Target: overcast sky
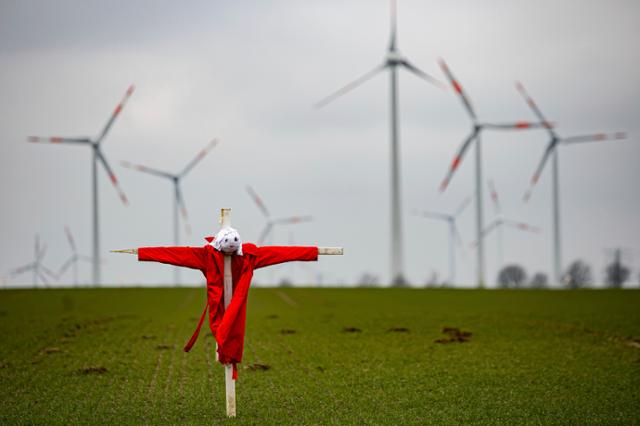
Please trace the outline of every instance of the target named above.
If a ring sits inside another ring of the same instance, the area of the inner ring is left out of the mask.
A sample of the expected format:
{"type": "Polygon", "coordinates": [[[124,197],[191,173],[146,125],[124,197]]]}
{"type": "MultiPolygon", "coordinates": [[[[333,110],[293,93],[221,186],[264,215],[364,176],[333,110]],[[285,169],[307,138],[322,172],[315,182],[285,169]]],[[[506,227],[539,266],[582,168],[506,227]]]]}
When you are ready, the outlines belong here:
{"type": "MultiPolygon", "coordinates": [[[[137,263],[133,257],[107,253],[114,248],[172,244],[172,190],[169,182],[120,167],[123,159],[176,173],[215,136],[222,141],[182,183],[193,233],[182,237],[184,245],[203,245],[203,237],[216,232],[219,208],[233,207],[233,223],[247,242],[256,240],[265,222],[244,189],[249,184],[260,194],[274,217],[310,213],[316,221],[274,231],[273,244],[344,245],[346,256],[323,258],[309,268],[289,265],[257,273],[255,280],[262,283],[289,277],[297,282],[353,285],[364,271],[389,279],[389,73],[384,73],[319,111],[311,108],[315,102],[382,62],[389,37],[389,6],[387,1],[246,1],[242,2],[82,1],[2,1],[0,5],[0,197],[3,206],[0,224],[0,275],[32,259],[35,234],[49,245],[44,264],[55,270],[71,255],[63,232],[66,224],[73,230],[80,252],[91,255],[90,150],[84,146],[28,144],[27,135],[96,136],[130,83],[137,88],[102,147],[132,204],[123,206],[103,170],[98,171],[104,281],[113,284],[154,284],[172,281],[171,267],[137,263]]],[[[595,279],[601,282],[609,248],[627,247],[636,285],[640,266],[640,140],[640,3],[633,1],[483,1],[431,2],[404,0],[399,3],[399,48],[411,61],[426,72],[444,80],[436,60],[442,56],[465,87],[482,121],[534,119],[513,85],[521,79],[561,135],[625,131],[629,140],[560,146],[561,204],[564,264],[581,257],[593,266],[595,279]]],[[[434,270],[444,280],[448,272],[447,226],[412,216],[413,209],[451,211],[473,191],[473,150],[465,159],[446,193],[436,190],[471,123],[454,92],[444,92],[401,70],[399,79],[401,124],[402,204],[405,229],[406,274],[413,284],[422,286],[434,270]]],[[[546,169],[528,205],[521,198],[549,138],[543,130],[518,133],[487,134],[483,140],[485,178],[495,181],[505,215],[541,227],[539,236],[504,229],[505,261],[523,264],[529,273],[551,271],[551,168],[546,169]]],[[[458,280],[464,287],[474,283],[475,253],[467,248],[476,233],[472,207],[459,218],[466,254],[458,250],[458,280]]],[[[497,272],[495,235],[486,238],[487,279],[493,286],[497,272]]],[[[9,285],[31,284],[31,274],[6,280],[9,285]]],[[[490,199],[485,190],[485,215],[488,222],[494,215],[490,199]]],[[[190,271],[182,277],[192,283],[202,282],[201,273],[190,271]]],[[[80,266],[81,282],[90,281],[90,267],[80,266]]]]}

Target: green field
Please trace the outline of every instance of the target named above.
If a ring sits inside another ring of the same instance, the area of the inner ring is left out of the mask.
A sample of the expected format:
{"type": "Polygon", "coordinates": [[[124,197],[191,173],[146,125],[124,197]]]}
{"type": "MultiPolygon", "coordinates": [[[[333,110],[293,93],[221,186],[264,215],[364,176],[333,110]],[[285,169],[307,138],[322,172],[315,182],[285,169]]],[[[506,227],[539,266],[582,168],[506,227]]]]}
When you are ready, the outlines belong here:
{"type": "Polygon", "coordinates": [[[234,420],[225,419],[223,369],[214,360],[213,339],[205,332],[189,355],[180,349],[190,336],[204,304],[204,289],[77,289],[79,290],[0,291],[0,424],[207,424],[227,422],[237,424],[640,424],[640,291],[503,291],[366,289],[253,289],[250,295],[244,360],[237,385],[238,417],[234,420]],[[442,333],[443,327],[455,327],[472,333],[467,342],[435,343],[438,339],[451,337],[442,333]],[[248,368],[266,365],[268,370],[248,368]]]}

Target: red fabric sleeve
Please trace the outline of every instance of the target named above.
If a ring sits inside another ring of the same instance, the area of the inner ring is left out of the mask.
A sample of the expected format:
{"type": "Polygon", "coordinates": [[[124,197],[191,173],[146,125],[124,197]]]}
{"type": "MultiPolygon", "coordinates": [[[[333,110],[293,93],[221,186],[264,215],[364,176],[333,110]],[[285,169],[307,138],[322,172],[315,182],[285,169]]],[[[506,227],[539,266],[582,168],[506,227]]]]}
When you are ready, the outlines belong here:
{"type": "Polygon", "coordinates": [[[206,263],[206,253],[204,248],[198,247],[142,247],[138,249],[138,261],[152,261],[195,269],[204,270],[206,263]]]}
{"type": "Polygon", "coordinates": [[[318,257],[318,247],[288,246],[266,246],[257,248],[256,261],[254,265],[255,269],[286,262],[293,261],[316,261],[318,257]]]}

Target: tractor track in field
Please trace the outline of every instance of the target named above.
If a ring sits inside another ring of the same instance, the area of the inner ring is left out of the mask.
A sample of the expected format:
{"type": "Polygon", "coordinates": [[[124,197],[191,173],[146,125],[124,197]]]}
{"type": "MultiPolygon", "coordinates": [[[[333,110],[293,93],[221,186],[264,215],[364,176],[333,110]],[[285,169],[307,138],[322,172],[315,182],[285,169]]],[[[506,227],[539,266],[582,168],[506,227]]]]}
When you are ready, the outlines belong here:
{"type": "MultiPolygon", "coordinates": [[[[153,411],[160,402],[157,396],[158,390],[158,379],[165,356],[166,350],[157,349],[158,355],[155,362],[154,370],[148,383],[146,386],[146,391],[144,394],[145,398],[144,399],[145,404],[144,408],[147,412],[151,407],[153,411]]],[[[167,335],[166,341],[172,341],[175,334],[175,327],[168,326],[169,332],[167,335]]]]}

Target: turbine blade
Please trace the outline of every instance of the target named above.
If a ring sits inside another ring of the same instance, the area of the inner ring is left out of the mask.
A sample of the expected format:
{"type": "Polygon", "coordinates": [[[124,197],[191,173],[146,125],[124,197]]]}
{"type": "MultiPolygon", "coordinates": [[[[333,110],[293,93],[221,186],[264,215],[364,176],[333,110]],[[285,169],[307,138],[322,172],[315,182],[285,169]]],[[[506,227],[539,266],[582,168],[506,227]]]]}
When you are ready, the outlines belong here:
{"type": "Polygon", "coordinates": [[[113,124],[115,120],[121,112],[129,98],[135,89],[134,85],[130,85],[122,99],[115,108],[105,126],[100,134],[97,139],[98,144],[103,140],[109,131],[113,124]]]}
{"type": "Polygon", "coordinates": [[[258,237],[257,245],[262,245],[270,232],[273,226],[273,222],[268,222],[260,235],[259,239],[258,237]]]}
{"type": "Polygon", "coordinates": [[[77,144],[92,143],[88,138],[74,138],[56,137],[58,136],[52,137],[48,137],[28,136],[28,142],[33,143],[53,143],[51,144],[64,143],[77,144]]]}
{"type": "Polygon", "coordinates": [[[247,186],[246,189],[250,196],[261,211],[266,218],[267,218],[271,217],[263,201],[253,189],[251,186],[247,186]]]}
{"type": "Polygon", "coordinates": [[[440,192],[443,192],[447,187],[453,175],[459,166],[466,151],[475,137],[477,136],[478,132],[476,127],[472,132],[462,144],[452,162],[446,176],[440,186],[440,192]]]}
{"type": "Polygon", "coordinates": [[[170,173],[165,172],[142,165],[131,163],[127,161],[121,161],[120,163],[123,167],[141,172],[142,172],[162,177],[173,178],[173,175],[169,174],[170,173]]]}
{"type": "Polygon", "coordinates": [[[445,61],[441,58],[439,62],[442,69],[444,73],[450,82],[454,90],[458,95],[461,99],[467,111],[471,117],[474,122],[475,122],[477,118],[474,110],[468,97],[462,87],[460,83],[456,80],[445,61]]]}
{"type": "Polygon", "coordinates": [[[504,222],[500,219],[495,219],[488,225],[483,229],[481,233],[481,237],[484,238],[495,229],[504,222]]]}
{"type": "Polygon", "coordinates": [[[70,228],[67,226],[65,226],[65,233],[69,244],[74,255],[77,252],[76,247],[75,241],[71,232],[70,228]]]}
{"type": "Polygon", "coordinates": [[[16,276],[28,271],[32,271],[35,267],[35,263],[31,263],[26,265],[10,270],[8,274],[12,277],[16,276]]]}
{"type": "Polygon", "coordinates": [[[585,142],[592,142],[612,140],[617,140],[626,139],[627,137],[626,132],[617,132],[609,134],[602,133],[587,135],[582,135],[564,138],[560,141],[564,144],[578,143],[585,142]]]}
{"type": "Polygon", "coordinates": [[[69,267],[77,261],[77,256],[73,256],[67,260],[60,268],[57,274],[58,277],[62,277],[69,267]]]}
{"type": "Polygon", "coordinates": [[[105,158],[99,149],[96,149],[96,154],[99,160],[104,167],[110,179],[112,184],[116,190],[123,204],[128,205],[128,200],[126,196],[120,187],[116,176],[109,165],[105,158]]]}
{"type": "Polygon", "coordinates": [[[533,189],[537,183],[547,161],[550,155],[553,151],[556,146],[556,141],[552,139],[548,145],[538,166],[531,180],[530,185],[525,193],[524,197],[524,201],[527,202],[530,198],[532,194],[533,189]]]}
{"type": "MultiPolygon", "coordinates": [[[[516,87],[519,92],[523,97],[538,119],[543,123],[549,123],[548,121],[542,113],[535,102],[530,96],[524,87],[521,82],[516,82],[516,87]]],[[[556,136],[552,126],[548,125],[550,126],[545,126],[552,137],[556,136]]]]}
{"type": "Polygon", "coordinates": [[[511,123],[484,123],[481,125],[485,128],[495,130],[521,130],[537,128],[544,128],[549,129],[553,128],[553,123],[545,122],[516,121],[511,123]]]}
{"type": "MultiPolygon", "coordinates": [[[[37,276],[47,287],[49,284],[49,282],[43,273],[39,272],[38,271],[37,276]]],[[[38,283],[33,283],[36,284],[38,283]]]]}
{"type": "Polygon", "coordinates": [[[446,84],[426,73],[407,60],[405,58],[401,63],[407,70],[411,72],[418,77],[430,83],[443,90],[447,90],[446,84]]]}
{"type": "Polygon", "coordinates": [[[499,215],[501,214],[501,205],[500,203],[498,194],[493,181],[489,179],[488,183],[489,189],[496,214],[499,215]]]}
{"type": "Polygon", "coordinates": [[[453,215],[454,218],[456,218],[469,206],[471,201],[473,197],[471,196],[467,196],[460,205],[453,215]]]}
{"type": "Polygon", "coordinates": [[[396,0],[390,0],[390,36],[389,51],[393,51],[396,49],[397,37],[397,4],[396,0]]]}
{"type": "Polygon", "coordinates": [[[178,176],[184,176],[194,168],[196,164],[200,162],[219,142],[218,139],[212,139],[206,147],[199,152],[191,162],[187,164],[183,171],[178,176]]]}
{"type": "Polygon", "coordinates": [[[450,216],[449,215],[437,212],[427,211],[421,210],[423,211],[416,211],[415,213],[417,216],[432,219],[448,221],[450,220],[450,216]]]}
{"type": "Polygon", "coordinates": [[[537,227],[526,223],[512,220],[508,219],[503,219],[503,223],[508,226],[524,231],[526,231],[534,233],[539,233],[541,229],[537,227]]]}
{"type": "Polygon", "coordinates": [[[277,219],[271,222],[274,224],[284,225],[291,224],[296,224],[305,222],[309,222],[313,220],[312,216],[306,215],[308,216],[296,216],[285,218],[284,218],[277,219]]]}
{"type": "Polygon", "coordinates": [[[185,228],[187,235],[191,235],[191,229],[188,218],[188,214],[185,202],[181,191],[179,186],[177,189],[177,193],[178,203],[183,220],[185,228]]]}
{"type": "Polygon", "coordinates": [[[373,77],[379,72],[386,67],[386,64],[383,64],[376,67],[362,76],[321,100],[314,105],[315,108],[320,108],[328,104],[334,100],[354,89],[373,77]]]}
{"type": "Polygon", "coordinates": [[[41,264],[41,268],[44,273],[50,278],[55,281],[58,281],[58,276],[48,268],[42,265],[41,264]]]}

